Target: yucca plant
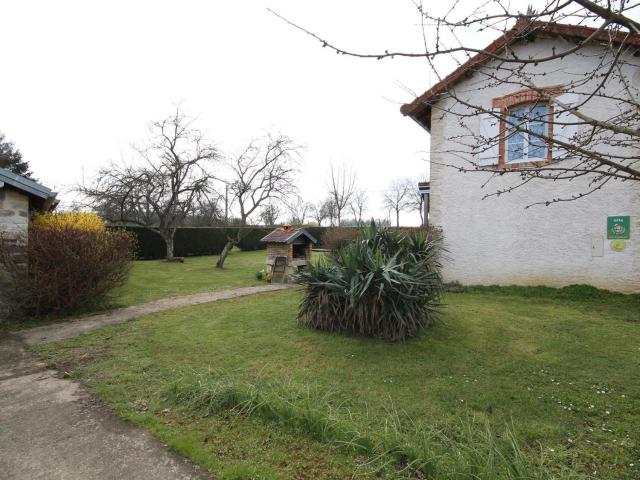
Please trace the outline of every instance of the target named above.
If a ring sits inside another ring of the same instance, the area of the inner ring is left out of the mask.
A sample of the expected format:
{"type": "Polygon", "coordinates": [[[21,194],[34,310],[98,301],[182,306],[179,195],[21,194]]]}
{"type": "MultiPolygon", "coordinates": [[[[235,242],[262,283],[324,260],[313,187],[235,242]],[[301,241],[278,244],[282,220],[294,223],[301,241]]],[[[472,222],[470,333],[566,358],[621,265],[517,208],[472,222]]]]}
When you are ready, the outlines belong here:
{"type": "Polygon", "coordinates": [[[316,261],[297,275],[297,282],[305,286],[304,296],[299,309],[298,319],[302,324],[321,330],[347,332],[396,341],[416,336],[421,329],[431,325],[438,314],[443,284],[440,272],[443,249],[440,237],[432,233],[401,234],[371,225],[362,229],[357,239],[329,255],[316,261]]]}

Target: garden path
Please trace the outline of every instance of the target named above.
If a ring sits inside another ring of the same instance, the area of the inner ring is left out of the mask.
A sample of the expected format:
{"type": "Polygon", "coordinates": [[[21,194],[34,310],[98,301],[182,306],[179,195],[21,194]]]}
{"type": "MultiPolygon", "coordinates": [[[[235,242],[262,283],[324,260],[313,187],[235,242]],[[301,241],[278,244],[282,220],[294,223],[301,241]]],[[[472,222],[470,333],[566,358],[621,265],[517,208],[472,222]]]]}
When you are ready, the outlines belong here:
{"type": "Polygon", "coordinates": [[[212,478],[190,462],[168,449],[146,431],[120,419],[106,407],[94,399],[76,382],[58,377],[56,373],[35,360],[15,336],[0,337],[0,478],[16,480],[161,480],[200,480],[212,478]]]}
{"type": "Polygon", "coordinates": [[[105,326],[120,323],[142,315],[185,306],[288,288],[287,285],[241,288],[165,299],[82,318],[70,322],[49,325],[0,336],[0,477],[16,480],[44,479],[49,480],[200,480],[212,478],[198,467],[170,450],[146,431],[120,419],[106,407],[86,392],[79,383],[61,376],[38,361],[28,352],[27,346],[71,337],[105,326]]]}
{"type": "Polygon", "coordinates": [[[279,290],[292,287],[288,284],[266,285],[200,293],[183,296],[166,298],[146,303],[122,308],[79,318],[62,323],[58,323],[36,327],[19,331],[17,334],[28,346],[66,339],[110,325],[118,324],[144,315],[187,306],[250,295],[254,294],[279,290]]]}

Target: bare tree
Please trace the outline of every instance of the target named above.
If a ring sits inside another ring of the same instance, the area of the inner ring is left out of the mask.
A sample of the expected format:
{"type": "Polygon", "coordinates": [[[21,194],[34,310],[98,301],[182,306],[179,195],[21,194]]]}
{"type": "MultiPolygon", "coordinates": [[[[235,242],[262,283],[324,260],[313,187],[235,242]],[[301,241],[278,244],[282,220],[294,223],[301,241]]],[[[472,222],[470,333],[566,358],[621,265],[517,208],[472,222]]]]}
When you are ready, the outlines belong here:
{"type": "Polygon", "coordinates": [[[343,164],[340,168],[335,168],[332,163],[330,166],[330,173],[329,194],[331,198],[337,221],[337,225],[340,226],[342,213],[349,205],[355,192],[356,177],[354,172],[343,164]]]}
{"type": "Polygon", "coordinates": [[[290,223],[297,225],[304,225],[305,221],[314,209],[314,205],[308,202],[300,195],[297,195],[285,201],[285,205],[290,215],[290,223]]]}
{"type": "Polygon", "coordinates": [[[194,207],[193,212],[184,219],[184,225],[193,226],[206,226],[219,225],[228,223],[228,219],[225,218],[223,205],[224,199],[221,195],[213,194],[200,199],[194,207]]]}
{"type": "Polygon", "coordinates": [[[396,221],[396,226],[400,227],[400,213],[407,210],[410,205],[410,199],[411,183],[407,180],[397,180],[392,183],[388,189],[383,195],[383,204],[385,208],[395,213],[396,221]]]}
{"type": "MultiPolygon", "coordinates": [[[[248,218],[253,214],[259,212],[259,208],[267,202],[277,199],[282,199],[296,191],[293,178],[301,151],[301,147],[293,142],[290,138],[284,135],[273,136],[268,135],[262,138],[253,140],[234,158],[229,161],[228,165],[231,172],[231,177],[228,181],[228,189],[239,209],[240,226],[246,226],[248,218]]],[[[231,250],[241,239],[242,229],[238,229],[237,236],[229,236],[216,265],[219,268],[223,268],[226,257],[231,250]]]]}
{"type": "Polygon", "coordinates": [[[182,224],[213,191],[211,185],[213,178],[208,169],[210,162],[219,159],[219,153],[212,143],[206,140],[201,132],[193,127],[193,121],[177,108],[175,113],[163,120],[152,123],[150,144],[145,147],[134,147],[135,153],[142,159],[138,165],[111,165],[100,170],[91,186],[81,185],[78,189],[86,198],[89,205],[105,215],[106,219],[114,223],[143,226],[158,233],[166,243],[166,259],[171,260],[174,254],[174,235],[177,227],[182,224]]]}
{"type": "Polygon", "coordinates": [[[421,221],[421,225],[424,226],[425,225],[424,212],[424,198],[418,187],[419,179],[407,179],[409,189],[407,205],[408,210],[418,211],[421,221]]]}
{"type": "Polygon", "coordinates": [[[514,180],[510,186],[499,188],[486,196],[500,195],[514,190],[535,180],[561,181],[584,180],[578,190],[568,190],[568,194],[540,202],[545,205],[579,199],[615,182],[640,181],[640,127],[640,93],[634,76],[640,64],[637,55],[640,44],[640,23],[631,18],[638,3],[622,0],[542,0],[536,9],[518,10],[524,4],[505,0],[488,0],[479,7],[476,2],[462,0],[445,7],[442,15],[432,14],[437,8],[424,8],[420,0],[415,2],[423,30],[423,41],[420,49],[412,52],[387,50],[376,53],[353,52],[336,46],[314,33],[284,19],[290,24],[317,39],[323,46],[343,55],[381,60],[403,57],[426,60],[438,81],[437,85],[401,110],[429,129],[431,116],[453,115],[465,133],[454,136],[459,148],[446,152],[448,159],[441,163],[463,172],[489,172],[491,178],[513,175],[514,180]],[[545,113],[539,114],[534,110],[511,114],[506,107],[493,107],[484,102],[470,100],[466,90],[450,77],[445,78],[436,62],[441,57],[462,68],[467,78],[474,76],[476,88],[489,88],[506,84],[514,91],[522,90],[534,104],[548,106],[545,113]],[[521,144],[522,137],[535,149],[549,152],[548,161],[523,162],[519,165],[509,165],[509,157],[493,164],[485,161],[488,152],[493,152],[505,137],[521,144]],[[526,54],[517,46],[545,35],[554,35],[562,39],[554,46],[526,54]],[[548,88],[549,71],[561,71],[566,81],[558,88],[548,88]],[[495,40],[486,49],[477,45],[477,38],[483,32],[491,32],[495,40]],[[478,116],[486,123],[485,131],[477,132],[478,116]],[[589,66],[582,71],[568,68],[572,64],[589,66]],[[562,22],[573,25],[568,29],[562,22]]]}
{"type": "Polygon", "coordinates": [[[280,207],[276,203],[270,202],[261,207],[260,212],[260,218],[263,224],[267,226],[273,226],[277,224],[277,221],[281,213],[280,207]]]}
{"type": "Polygon", "coordinates": [[[329,225],[333,227],[336,225],[337,209],[335,204],[332,198],[330,198],[325,201],[324,206],[326,213],[326,217],[329,221],[329,225]]]}
{"type": "Polygon", "coordinates": [[[319,201],[312,205],[311,214],[312,217],[318,226],[322,226],[322,222],[328,217],[328,211],[326,201],[319,201]]]}
{"type": "Polygon", "coordinates": [[[363,222],[363,213],[367,210],[368,196],[366,191],[362,190],[357,190],[354,194],[350,203],[350,207],[351,211],[354,216],[357,226],[362,226],[363,222]]]}

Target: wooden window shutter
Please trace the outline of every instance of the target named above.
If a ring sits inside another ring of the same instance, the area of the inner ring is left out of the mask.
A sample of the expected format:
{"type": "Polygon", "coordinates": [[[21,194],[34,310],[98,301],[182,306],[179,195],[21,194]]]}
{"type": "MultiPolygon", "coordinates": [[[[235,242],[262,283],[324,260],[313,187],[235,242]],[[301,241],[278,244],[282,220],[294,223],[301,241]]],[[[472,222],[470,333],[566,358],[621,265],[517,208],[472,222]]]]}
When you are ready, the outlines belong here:
{"type": "Polygon", "coordinates": [[[495,114],[487,113],[480,113],[480,123],[478,145],[476,148],[478,153],[477,162],[479,166],[498,165],[499,157],[499,143],[500,121],[499,110],[495,110],[495,114]]]}

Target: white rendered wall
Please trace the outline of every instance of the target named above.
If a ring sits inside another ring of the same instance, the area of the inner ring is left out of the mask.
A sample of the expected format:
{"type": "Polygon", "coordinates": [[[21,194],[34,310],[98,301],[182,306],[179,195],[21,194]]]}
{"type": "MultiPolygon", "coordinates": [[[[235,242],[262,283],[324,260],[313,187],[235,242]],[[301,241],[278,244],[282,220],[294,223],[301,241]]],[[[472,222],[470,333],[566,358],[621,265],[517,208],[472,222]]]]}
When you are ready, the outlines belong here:
{"type": "MultiPolygon", "coordinates": [[[[625,292],[640,292],[640,184],[631,182],[611,182],[600,191],[580,200],[544,206],[525,207],[534,203],[585,191],[589,187],[583,182],[567,182],[535,181],[510,193],[482,200],[484,195],[512,185],[519,180],[516,174],[493,178],[486,187],[481,188],[489,173],[462,173],[441,164],[470,165],[450,152],[461,148],[452,138],[465,134],[457,116],[441,112],[449,108],[462,109],[450,99],[442,99],[435,107],[432,114],[431,147],[431,224],[442,227],[450,259],[445,263],[444,274],[446,281],[458,281],[464,284],[535,285],[562,286],[579,283],[625,292]],[[627,241],[625,252],[614,252],[606,238],[607,215],[631,215],[631,239],[627,241]],[[592,256],[592,242],[604,238],[604,251],[601,257],[592,256]]],[[[475,74],[456,87],[456,95],[465,97],[470,103],[490,107],[493,98],[508,94],[522,88],[503,84],[485,88],[481,74],[475,74]]],[[[548,73],[543,86],[561,85],[573,75],[590,68],[589,59],[573,57],[553,65],[545,64],[548,73]]],[[[526,57],[528,53],[549,52],[554,41],[547,39],[520,46],[518,54],[526,57]]],[[[601,102],[584,109],[585,113],[601,119],[615,106],[601,102]]],[[[467,126],[476,132],[479,128],[478,116],[466,120],[467,126]]]]}

